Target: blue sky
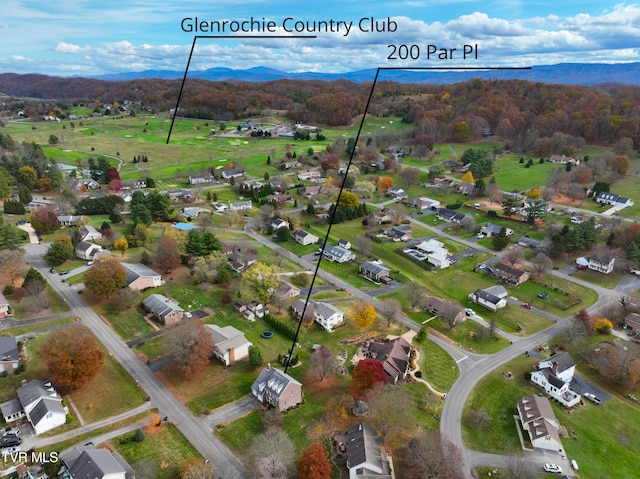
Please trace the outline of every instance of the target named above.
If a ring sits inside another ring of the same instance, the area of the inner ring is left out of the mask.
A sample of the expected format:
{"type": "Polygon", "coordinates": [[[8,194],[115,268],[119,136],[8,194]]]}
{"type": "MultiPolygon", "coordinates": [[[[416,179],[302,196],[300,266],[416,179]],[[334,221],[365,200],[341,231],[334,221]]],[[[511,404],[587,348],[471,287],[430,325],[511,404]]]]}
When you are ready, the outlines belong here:
{"type": "Polygon", "coordinates": [[[281,28],[286,17],[305,22],[336,21],[354,23],[348,35],[343,27],[337,32],[318,32],[316,39],[198,39],[190,69],[222,67],[241,69],[258,66],[266,66],[287,71],[341,72],[375,67],[458,66],[529,66],[568,62],[603,63],[640,61],[640,3],[611,3],[587,0],[579,2],[560,1],[410,0],[364,2],[351,0],[309,2],[237,0],[218,2],[207,0],[2,0],[0,20],[0,72],[33,73],[67,76],[150,70],[184,70],[194,35],[181,30],[181,20],[186,17],[209,21],[242,21],[250,18],[271,20],[278,25],[277,34],[288,35],[281,28]],[[397,25],[396,32],[362,32],[357,25],[360,19],[372,17],[382,24],[389,16],[397,25]],[[419,60],[389,61],[390,45],[419,45],[419,60]],[[445,49],[457,48],[451,60],[426,59],[428,44],[445,49]],[[478,44],[478,60],[462,60],[461,53],[464,44],[478,44]]]}

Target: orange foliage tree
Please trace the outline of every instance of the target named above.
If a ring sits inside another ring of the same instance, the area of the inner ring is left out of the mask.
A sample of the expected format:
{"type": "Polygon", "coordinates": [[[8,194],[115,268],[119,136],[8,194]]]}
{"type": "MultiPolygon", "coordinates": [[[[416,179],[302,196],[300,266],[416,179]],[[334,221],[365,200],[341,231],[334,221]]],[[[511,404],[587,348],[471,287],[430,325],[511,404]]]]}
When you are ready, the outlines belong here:
{"type": "Polygon", "coordinates": [[[105,299],[109,297],[115,292],[126,284],[126,272],[124,268],[116,258],[109,257],[104,259],[99,260],[94,263],[85,274],[84,281],[85,286],[98,298],[105,299]]]}
{"type": "Polygon", "coordinates": [[[95,377],[100,370],[104,362],[104,353],[99,348],[95,337],[88,328],[82,325],[72,325],[70,327],[52,332],[46,342],[39,351],[40,357],[46,365],[50,378],[57,387],[69,389],[77,389],[95,377]]]}
{"type": "Polygon", "coordinates": [[[329,461],[328,455],[320,443],[315,442],[302,452],[302,454],[296,465],[296,471],[299,477],[307,479],[328,479],[331,477],[332,467],[329,461]]]}
{"type": "Polygon", "coordinates": [[[180,373],[186,376],[191,376],[199,373],[203,371],[209,363],[215,347],[211,336],[200,321],[183,325],[173,330],[166,335],[166,347],[169,351],[174,362],[180,373]]]}
{"type": "Polygon", "coordinates": [[[349,391],[355,400],[363,397],[367,391],[371,390],[374,386],[387,383],[387,377],[382,363],[372,358],[367,358],[360,361],[355,367],[352,374],[352,378],[349,387],[349,391]]]}
{"type": "Polygon", "coordinates": [[[379,188],[382,190],[386,190],[391,187],[395,185],[393,178],[389,177],[390,176],[386,176],[381,178],[380,179],[379,184],[379,188]]]}

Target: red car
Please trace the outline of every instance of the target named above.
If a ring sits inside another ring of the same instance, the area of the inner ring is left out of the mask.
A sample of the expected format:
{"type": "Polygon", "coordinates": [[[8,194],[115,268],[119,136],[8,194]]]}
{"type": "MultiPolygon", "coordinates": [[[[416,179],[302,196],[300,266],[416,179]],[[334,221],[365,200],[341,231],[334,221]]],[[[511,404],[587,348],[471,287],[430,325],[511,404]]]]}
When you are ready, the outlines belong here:
{"type": "Polygon", "coordinates": [[[531,309],[533,307],[528,303],[522,303],[521,306],[527,309],[531,309]]]}

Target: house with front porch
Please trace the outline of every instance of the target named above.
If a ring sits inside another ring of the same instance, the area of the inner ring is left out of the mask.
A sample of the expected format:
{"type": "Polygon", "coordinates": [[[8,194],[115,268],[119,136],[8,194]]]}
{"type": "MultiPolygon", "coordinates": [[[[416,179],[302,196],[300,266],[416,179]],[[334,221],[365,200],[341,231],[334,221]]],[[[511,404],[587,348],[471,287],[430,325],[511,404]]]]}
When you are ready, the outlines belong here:
{"type": "Polygon", "coordinates": [[[590,269],[604,274],[608,274],[613,272],[615,264],[615,256],[603,256],[601,257],[585,256],[576,258],[576,264],[579,269],[590,269]]]}
{"type": "Polygon", "coordinates": [[[531,382],[543,388],[547,394],[567,407],[572,407],[580,401],[580,395],[571,390],[570,387],[575,371],[575,362],[567,352],[560,352],[538,363],[535,371],[531,373],[531,382]]]}

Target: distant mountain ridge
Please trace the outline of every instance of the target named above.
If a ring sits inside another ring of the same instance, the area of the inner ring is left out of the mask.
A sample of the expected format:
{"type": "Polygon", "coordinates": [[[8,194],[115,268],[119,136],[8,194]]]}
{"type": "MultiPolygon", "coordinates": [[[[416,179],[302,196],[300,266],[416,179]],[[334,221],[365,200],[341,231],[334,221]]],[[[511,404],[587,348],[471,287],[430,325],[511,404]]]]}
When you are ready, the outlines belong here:
{"type": "MultiPolygon", "coordinates": [[[[427,70],[382,70],[378,76],[379,80],[421,84],[425,83],[444,84],[463,82],[473,78],[492,79],[518,79],[538,82],[571,85],[592,85],[606,83],[616,83],[634,85],[640,85],[640,63],[608,64],[574,63],[560,63],[562,64],[534,66],[529,70],[477,70],[455,71],[427,70]]],[[[266,67],[256,67],[242,70],[226,68],[215,68],[197,71],[189,71],[188,78],[196,78],[214,81],[237,81],[260,82],[284,79],[332,81],[342,79],[357,82],[371,82],[375,78],[376,68],[340,73],[286,72],[266,67]]],[[[123,81],[148,78],[171,79],[182,79],[184,71],[156,70],[147,70],[139,72],[127,72],[86,77],[88,78],[111,81],[123,81]]]]}

